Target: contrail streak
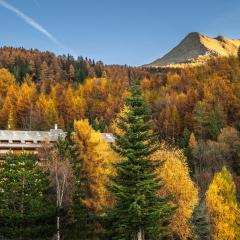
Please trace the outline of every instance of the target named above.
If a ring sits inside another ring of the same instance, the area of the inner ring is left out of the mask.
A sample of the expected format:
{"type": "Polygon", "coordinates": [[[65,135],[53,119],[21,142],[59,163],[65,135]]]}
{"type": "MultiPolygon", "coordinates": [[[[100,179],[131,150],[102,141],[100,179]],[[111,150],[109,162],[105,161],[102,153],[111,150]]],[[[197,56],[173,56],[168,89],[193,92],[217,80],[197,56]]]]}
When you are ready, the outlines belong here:
{"type": "Polygon", "coordinates": [[[16,14],[16,15],[22,19],[28,24],[51,40],[51,41],[55,43],[61,47],[64,48],[64,46],[50,33],[43,27],[38,23],[36,21],[29,17],[25,14],[12,5],[2,0],[0,0],[0,5],[5,8],[16,14]]]}

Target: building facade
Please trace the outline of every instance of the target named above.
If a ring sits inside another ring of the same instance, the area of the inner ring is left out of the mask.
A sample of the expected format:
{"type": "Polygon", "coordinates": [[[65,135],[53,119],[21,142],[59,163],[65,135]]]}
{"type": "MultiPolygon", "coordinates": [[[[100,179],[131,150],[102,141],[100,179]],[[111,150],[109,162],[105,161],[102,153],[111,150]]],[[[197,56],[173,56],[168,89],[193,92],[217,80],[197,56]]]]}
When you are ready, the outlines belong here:
{"type": "MultiPolygon", "coordinates": [[[[65,138],[67,133],[62,130],[63,129],[59,129],[55,125],[55,129],[50,129],[50,131],[28,131],[6,130],[0,130],[0,156],[3,156],[10,152],[14,154],[26,153],[33,154],[37,154],[40,148],[45,144],[53,144],[57,142],[59,138],[65,138]]],[[[105,141],[111,144],[115,141],[113,134],[109,133],[102,133],[102,137],[106,140],[105,141]]]]}
{"type": "Polygon", "coordinates": [[[14,154],[17,154],[25,152],[26,153],[30,153],[37,154],[39,149],[40,148],[45,144],[52,144],[57,142],[57,141],[60,137],[64,138],[66,136],[66,132],[65,132],[61,129],[52,129],[49,131],[26,131],[4,130],[0,130],[0,155],[4,155],[10,152],[14,154]]]}

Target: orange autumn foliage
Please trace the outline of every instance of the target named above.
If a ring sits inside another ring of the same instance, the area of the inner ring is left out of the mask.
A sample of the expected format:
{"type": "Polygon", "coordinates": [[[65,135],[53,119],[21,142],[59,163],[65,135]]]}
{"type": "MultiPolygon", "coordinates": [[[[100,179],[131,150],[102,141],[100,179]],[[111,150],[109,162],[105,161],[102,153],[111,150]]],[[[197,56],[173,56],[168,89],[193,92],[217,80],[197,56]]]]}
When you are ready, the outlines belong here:
{"type": "Polygon", "coordinates": [[[81,185],[81,190],[84,197],[81,200],[83,205],[89,209],[95,212],[100,212],[103,206],[110,206],[112,203],[112,198],[109,193],[106,187],[108,180],[109,175],[113,173],[112,163],[115,161],[116,157],[115,153],[111,149],[107,142],[103,138],[100,132],[95,131],[90,125],[87,119],[74,122],[74,132],[72,136],[73,141],[78,155],[78,160],[81,164],[81,175],[83,182],[81,185]]]}

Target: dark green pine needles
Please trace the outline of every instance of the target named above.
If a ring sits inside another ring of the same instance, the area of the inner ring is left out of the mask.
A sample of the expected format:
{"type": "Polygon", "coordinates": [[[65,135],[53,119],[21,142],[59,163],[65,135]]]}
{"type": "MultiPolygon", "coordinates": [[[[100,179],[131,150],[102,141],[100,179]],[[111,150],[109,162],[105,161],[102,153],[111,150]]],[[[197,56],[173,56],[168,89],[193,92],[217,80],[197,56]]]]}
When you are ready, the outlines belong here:
{"type": "Polygon", "coordinates": [[[112,177],[112,182],[110,189],[116,200],[114,208],[107,211],[108,236],[105,238],[120,240],[156,240],[162,239],[168,234],[168,226],[170,217],[174,211],[168,198],[159,196],[159,193],[162,185],[161,180],[157,178],[155,172],[156,166],[160,167],[160,162],[150,161],[150,155],[158,148],[158,138],[153,134],[152,127],[152,122],[140,88],[139,81],[135,81],[131,88],[130,95],[126,100],[126,105],[128,110],[124,117],[119,117],[118,122],[118,126],[124,134],[116,135],[116,143],[114,146],[114,150],[119,153],[122,159],[119,163],[115,165],[116,176],[112,177]]]}
{"type": "Polygon", "coordinates": [[[210,238],[210,227],[209,220],[207,214],[205,203],[203,200],[199,201],[198,207],[197,205],[195,208],[192,217],[190,221],[191,225],[193,226],[192,230],[193,232],[194,240],[209,240],[210,238]]]}
{"type": "Polygon", "coordinates": [[[55,231],[55,208],[48,197],[50,193],[50,184],[48,178],[48,174],[41,169],[38,165],[34,155],[21,154],[16,156],[9,154],[3,162],[1,162],[0,169],[0,240],[2,236],[7,239],[20,239],[25,240],[32,239],[36,240],[39,239],[43,240],[51,239],[55,231]]]}

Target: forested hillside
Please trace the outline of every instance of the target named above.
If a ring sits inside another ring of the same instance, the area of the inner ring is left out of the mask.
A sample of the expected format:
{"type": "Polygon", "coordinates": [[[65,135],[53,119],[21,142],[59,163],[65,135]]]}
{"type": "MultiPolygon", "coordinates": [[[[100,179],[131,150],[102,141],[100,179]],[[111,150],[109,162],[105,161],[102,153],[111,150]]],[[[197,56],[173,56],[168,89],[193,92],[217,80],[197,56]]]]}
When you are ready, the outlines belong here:
{"type": "MultiPolygon", "coordinates": [[[[164,239],[210,239],[226,239],[237,240],[240,235],[239,225],[239,208],[237,200],[240,194],[240,59],[236,57],[225,57],[210,59],[205,65],[180,69],[137,68],[115,65],[111,66],[88,59],[80,58],[76,60],[70,56],[56,56],[52,53],[3,47],[0,51],[0,129],[8,129],[49,130],[56,123],[70,134],[65,143],[59,143],[56,149],[46,151],[51,164],[58,164],[60,158],[59,176],[67,170],[69,187],[63,208],[63,231],[69,239],[79,239],[78,234],[84,232],[83,239],[98,239],[98,235],[106,239],[130,239],[132,227],[136,233],[144,236],[143,229],[147,229],[148,239],[160,239],[161,232],[167,233],[164,239]],[[112,150],[101,138],[99,132],[112,132],[117,136],[116,146],[112,150]],[[152,195],[146,199],[138,192],[134,192],[136,187],[130,188],[133,182],[145,193],[150,191],[152,195]],[[134,202],[130,214],[125,212],[124,204],[128,204],[129,197],[134,202]],[[157,215],[164,219],[158,222],[159,228],[153,227],[157,215]],[[158,187],[157,180],[159,176],[164,184],[158,187]],[[110,192],[106,186],[113,180],[110,192]],[[105,233],[106,226],[111,226],[110,232],[105,233]],[[151,171],[157,166],[156,176],[151,171]],[[126,233],[122,230],[128,222],[126,233]],[[142,223],[142,215],[147,222],[142,223]],[[162,160],[161,168],[157,163],[162,160]],[[115,176],[109,181],[109,175],[115,176]],[[140,171],[143,175],[138,180],[140,171]],[[145,207],[149,212],[143,213],[145,207]],[[150,165],[146,159],[152,160],[150,165]],[[138,80],[134,86],[133,80],[138,80]],[[123,163],[118,160],[126,159],[123,163]],[[129,184],[125,183],[126,178],[129,184]],[[163,197],[159,198],[158,193],[163,197]]],[[[51,172],[56,166],[50,165],[50,176],[54,176],[55,172],[51,172]]],[[[39,204],[45,205],[44,199],[39,199],[39,204]]],[[[38,171],[35,166],[30,166],[34,171],[38,171]]]]}
{"type": "Polygon", "coordinates": [[[213,59],[203,66],[176,70],[165,70],[132,68],[125,66],[108,66],[89,60],[80,58],[76,61],[70,56],[55,57],[52,53],[43,53],[36,50],[29,50],[9,48],[2,48],[0,52],[1,80],[1,128],[6,128],[9,112],[11,108],[15,127],[19,129],[47,129],[55,122],[59,123],[61,127],[66,128],[72,123],[73,119],[88,118],[92,124],[95,121],[101,123],[101,128],[109,129],[113,119],[123,105],[123,99],[128,89],[130,72],[140,79],[147,100],[151,108],[155,123],[155,127],[162,137],[176,142],[186,129],[204,139],[216,139],[220,129],[225,126],[233,126],[238,127],[240,110],[239,99],[239,61],[236,57],[213,59]],[[204,131],[200,134],[196,125],[201,113],[207,115],[208,120],[205,124],[204,131]],[[42,110],[52,108],[51,114],[42,110]],[[40,120],[40,125],[35,122],[40,120]],[[212,128],[209,124],[213,124],[212,128]]]}

